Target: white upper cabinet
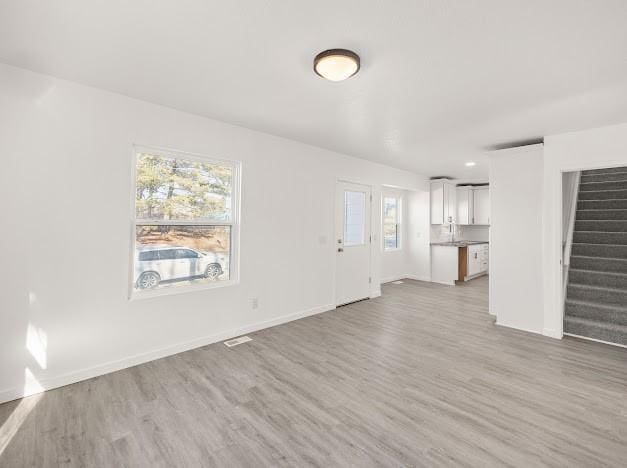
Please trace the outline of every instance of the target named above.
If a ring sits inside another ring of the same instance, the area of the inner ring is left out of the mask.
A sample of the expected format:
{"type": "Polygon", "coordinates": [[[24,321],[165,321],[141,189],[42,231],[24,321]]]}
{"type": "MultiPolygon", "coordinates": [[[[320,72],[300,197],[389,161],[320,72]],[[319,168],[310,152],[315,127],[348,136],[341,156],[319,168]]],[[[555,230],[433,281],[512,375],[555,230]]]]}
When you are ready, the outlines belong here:
{"type": "Polygon", "coordinates": [[[489,187],[484,187],[463,186],[457,188],[457,204],[456,209],[457,215],[457,219],[456,223],[462,225],[489,225],[490,217],[489,210],[490,206],[489,199],[489,187]]]}
{"type": "Polygon", "coordinates": [[[486,187],[482,187],[474,189],[474,217],[473,224],[484,225],[490,225],[490,210],[489,189],[486,187]]]}
{"type": "Polygon", "coordinates": [[[461,225],[465,225],[472,224],[473,210],[474,199],[472,187],[464,187],[458,187],[456,196],[457,200],[457,219],[456,223],[461,225]]]}
{"type": "Polygon", "coordinates": [[[457,215],[456,192],[455,185],[451,182],[447,180],[436,180],[431,182],[431,224],[447,224],[456,222],[457,215]]]}
{"type": "Polygon", "coordinates": [[[443,224],[444,214],[444,184],[440,183],[431,183],[431,224],[443,224]]]}

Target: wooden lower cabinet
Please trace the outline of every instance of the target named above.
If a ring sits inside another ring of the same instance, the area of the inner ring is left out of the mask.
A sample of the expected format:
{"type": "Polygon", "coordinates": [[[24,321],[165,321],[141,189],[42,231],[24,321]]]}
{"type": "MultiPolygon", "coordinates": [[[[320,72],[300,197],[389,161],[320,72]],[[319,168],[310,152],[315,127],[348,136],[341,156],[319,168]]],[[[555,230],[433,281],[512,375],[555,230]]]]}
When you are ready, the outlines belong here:
{"type": "Polygon", "coordinates": [[[475,244],[459,248],[458,263],[458,281],[466,281],[479,275],[487,274],[488,270],[488,261],[489,249],[488,244],[475,244]]]}
{"type": "Polygon", "coordinates": [[[465,281],[468,275],[467,271],[468,263],[468,247],[459,247],[458,266],[458,281],[465,281]]]}

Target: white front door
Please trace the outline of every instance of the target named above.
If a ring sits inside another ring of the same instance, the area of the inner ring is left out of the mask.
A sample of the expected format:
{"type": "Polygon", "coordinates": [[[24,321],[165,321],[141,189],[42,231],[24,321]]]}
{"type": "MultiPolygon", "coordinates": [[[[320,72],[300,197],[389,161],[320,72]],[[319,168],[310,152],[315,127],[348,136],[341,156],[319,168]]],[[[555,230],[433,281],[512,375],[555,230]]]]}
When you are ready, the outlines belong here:
{"type": "Polygon", "coordinates": [[[336,211],[336,236],[335,241],[337,261],[336,266],[336,305],[340,305],[370,297],[370,285],[371,229],[371,188],[363,185],[343,182],[339,182],[337,190],[336,211]]]}

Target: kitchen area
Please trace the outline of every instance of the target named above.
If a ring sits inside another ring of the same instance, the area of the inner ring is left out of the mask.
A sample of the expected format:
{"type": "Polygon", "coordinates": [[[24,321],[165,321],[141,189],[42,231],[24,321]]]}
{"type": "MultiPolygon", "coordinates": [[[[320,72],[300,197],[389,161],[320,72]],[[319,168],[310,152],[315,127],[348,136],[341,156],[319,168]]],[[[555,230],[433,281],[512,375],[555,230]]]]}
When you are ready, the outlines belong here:
{"type": "Polygon", "coordinates": [[[431,223],[431,281],[454,286],[458,282],[465,282],[489,274],[489,247],[490,201],[489,188],[488,184],[457,184],[454,180],[443,178],[431,180],[431,207],[430,211],[431,223]]]}

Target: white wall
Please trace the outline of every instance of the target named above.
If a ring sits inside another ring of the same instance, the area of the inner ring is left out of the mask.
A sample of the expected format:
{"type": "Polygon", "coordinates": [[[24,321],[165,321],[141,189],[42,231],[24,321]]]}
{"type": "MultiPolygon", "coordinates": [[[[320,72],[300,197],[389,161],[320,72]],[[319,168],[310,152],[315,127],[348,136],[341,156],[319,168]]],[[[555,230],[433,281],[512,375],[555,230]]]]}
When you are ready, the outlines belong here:
{"type": "Polygon", "coordinates": [[[544,160],[544,215],[545,223],[543,240],[545,293],[544,308],[545,335],[563,337],[563,301],[561,283],[562,274],[560,262],[562,249],[561,245],[562,235],[562,172],[621,166],[627,166],[627,123],[600,128],[545,137],[544,160]]]}
{"type": "MultiPolygon", "coordinates": [[[[2,159],[0,194],[5,202],[0,237],[2,253],[0,308],[0,402],[40,389],[51,388],[334,307],[334,193],[337,178],[374,185],[374,207],[380,206],[380,186],[387,184],[411,190],[425,190],[424,178],[399,170],[80,85],[0,65],[0,152],[2,159]],[[130,240],[131,146],[135,143],[242,161],[241,282],[236,286],[134,301],[127,300],[130,240]],[[259,309],[251,309],[252,298],[259,298],[259,309]],[[28,329],[31,343],[26,346],[28,329]]],[[[380,276],[380,248],[373,250],[373,295],[377,294],[380,276]]],[[[373,232],[380,233],[379,220],[374,216],[373,232]]]]}
{"type": "Polygon", "coordinates": [[[494,152],[490,155],[491,216],[490,291],[490,312],[496,314],[499,324],[527,330],[557,338],[563,337],[562,245],[563,235],[562,191],[563,173],[567,172],[610,167],[627,166],[627,123],[606,127],[545,137],[543,151],[538,145],[494,152]]]}
{"type": "Polygon", "coordinates": [[[425,281],[430,281],[429,223],[429,186],[426,182],[421,189],[413,191],[407,190],[400,190],[387,187],[383,188],[383,195],[396,196],[402,198],[401,238],[401,249],[393,251],[383,251],[381,255],[381,283],[407,278],[425,281]]]}
{"type": "Polygon", "coordinates": [[[497,316],[497,324],[539,333],[543,332],[544,323],[543,306],[544,305],[542,248],[543,230],[542,218],[543,214],[543,157],[542,144],[494,152],[490,154],[490,211],[491,215],[490,240],[490,313],[497,316]]]}
{"type": "Polygon", "coordinates": [[[409,262],[407,266],[407,277],[414,280],[427,281],[431,281],[430,222],[430,183],[426,180],[420,189],[407,192],[408,208],[408,230],[407,234],[409,253],[409,262]]]}

